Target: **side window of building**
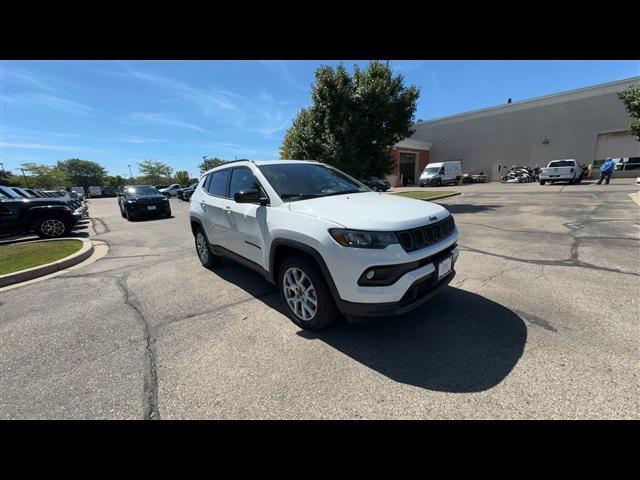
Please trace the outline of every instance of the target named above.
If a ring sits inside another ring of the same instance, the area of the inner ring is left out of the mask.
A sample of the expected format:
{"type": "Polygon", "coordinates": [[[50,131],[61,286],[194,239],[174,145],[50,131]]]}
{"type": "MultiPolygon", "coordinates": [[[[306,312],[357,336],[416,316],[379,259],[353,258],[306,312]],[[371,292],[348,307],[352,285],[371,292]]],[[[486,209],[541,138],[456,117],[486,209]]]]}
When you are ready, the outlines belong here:
{"type": "Polygon", "coordinates": [[[232,172],[231,179],[229,197],[233,199],[235,194],[240,191],[251,189],[261,191],[260,186],[253,173],[249,168],[243,167],[241,168],[234,168],[232,172]]]}
{"type": "Polygon", "coordinates": [[[206,190],[212,195],[220,197],[227,197],[227,188],[229,177],[231,170],[229,169],[225,169],[210,174],[210,179],[208,180],[208,184],[205,184],[206,190]]]}

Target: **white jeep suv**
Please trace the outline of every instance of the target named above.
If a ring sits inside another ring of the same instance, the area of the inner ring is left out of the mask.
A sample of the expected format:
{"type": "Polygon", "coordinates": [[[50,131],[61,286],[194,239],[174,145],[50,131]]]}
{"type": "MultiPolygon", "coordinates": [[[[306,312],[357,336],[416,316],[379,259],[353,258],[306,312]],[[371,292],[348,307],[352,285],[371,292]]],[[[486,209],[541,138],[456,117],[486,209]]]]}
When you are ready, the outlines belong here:
{"type": "Polygon", "coordinates": [[[436,204],[372,191],[357,180],[330,166],[318,162],[289,160],[260,161],[240,160],[214,168],[202,176],[190,202],[190,220],[199,259],[208,268],[214,267],[226,256],[260,273],[277,286],[284,307],[291,320],[302,328],[319,329],[330,323],[339,312],[349,317],[387,316],[406,312],[424,303],[454,278],[454,267],[459,252],[456,244],[458,233],[452,217],[447,210],[436,204]]]}

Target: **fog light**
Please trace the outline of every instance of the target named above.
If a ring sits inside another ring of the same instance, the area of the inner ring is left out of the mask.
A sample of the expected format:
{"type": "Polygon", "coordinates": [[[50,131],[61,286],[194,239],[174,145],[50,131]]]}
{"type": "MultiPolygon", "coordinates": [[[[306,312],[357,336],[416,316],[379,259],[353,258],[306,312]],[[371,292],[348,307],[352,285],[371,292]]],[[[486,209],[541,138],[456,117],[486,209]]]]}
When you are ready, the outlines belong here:
{"type": "Polygon", "coordinates": [[[367,272],[366,277],[369,280],[373,279],[373,278],[375,274],[374,270],[371,270],[367,272]]]}

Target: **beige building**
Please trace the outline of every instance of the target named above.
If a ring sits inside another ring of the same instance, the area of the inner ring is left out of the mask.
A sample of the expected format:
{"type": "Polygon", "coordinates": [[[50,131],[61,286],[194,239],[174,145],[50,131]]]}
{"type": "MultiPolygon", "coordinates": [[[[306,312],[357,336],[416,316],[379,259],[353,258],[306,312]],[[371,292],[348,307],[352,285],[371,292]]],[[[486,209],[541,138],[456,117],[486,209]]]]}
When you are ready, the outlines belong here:
{"type": "Polygon", "coordinates": [[[514,165],[545,166],[553,159],[572,158],[585,165],[606,157],[619,158],[629,158],[640,157],[640,143],[626,130],[631,120],[617,96],[618,92],[632,85],[640,85],[640,76],[628,79],[546,96],[468,112],[417,123],[412,137],[396,146],[396,152],[406,151],[402,158],[398,152],[397,162],[402,161],[390,179],[394,184],[398,184],[398,174],[400,169],[411,172],[410,157],[415,157],[415,181],[423,167],[423,158],[428,159],[428,163],[461,160],[464,173],[476,173],[483,171],[493,180],[499,180],[505,169],[514,165]]]}

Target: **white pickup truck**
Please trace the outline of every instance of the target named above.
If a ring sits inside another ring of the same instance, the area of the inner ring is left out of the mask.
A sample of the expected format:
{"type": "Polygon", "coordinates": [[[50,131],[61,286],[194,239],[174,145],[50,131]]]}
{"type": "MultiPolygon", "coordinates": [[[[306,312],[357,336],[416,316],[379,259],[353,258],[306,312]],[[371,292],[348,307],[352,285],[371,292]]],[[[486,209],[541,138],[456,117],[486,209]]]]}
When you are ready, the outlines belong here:
{"type": "Polygon", "coordinates": [[[539,176],[540,185],[545,185],[546,182],[567,181],[571,184],[578,183],[582,180],[583,174],[583,170],[574,159],[565,159],[561,160],[554,160],[550,162],[546,168],[541,168],[539,176]]]}

